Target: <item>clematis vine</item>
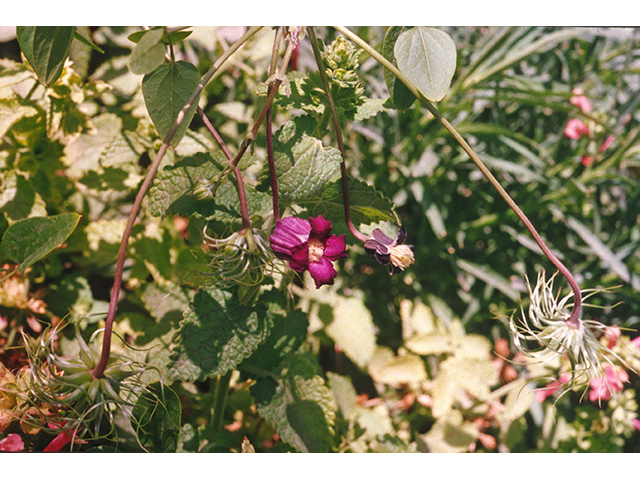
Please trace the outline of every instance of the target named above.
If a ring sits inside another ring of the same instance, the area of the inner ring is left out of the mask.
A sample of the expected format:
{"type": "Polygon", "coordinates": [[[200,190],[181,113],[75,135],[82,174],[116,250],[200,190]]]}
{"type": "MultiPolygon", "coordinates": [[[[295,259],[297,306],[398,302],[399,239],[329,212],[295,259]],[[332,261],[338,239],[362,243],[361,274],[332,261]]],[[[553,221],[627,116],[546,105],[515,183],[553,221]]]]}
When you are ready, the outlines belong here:
{"type": "Polygon", "coordinates": [[[392,239],[385,234],[379,229],[376,228],[368,239],[364,243],[364,247],[366,252],[374,257],[380,264],[389,266],[389,273],[392,274],[402,271],[415,262],[412,245],[404,245],[406,238],[406,232],[403,227],[399,227],[397,239],[392,239]]]}
{"type": "Polygon", "coordinates": [[[331,235],[332,224],[321,215],[306,220],[296,217],[286,217],[276,223],[274,231],[269,238],[271,247],[277,258],[288,261],[290,268],[299,273],[308,270],[314,280],[317,289],[324,285],[332,285],[337,274],[332,262],[348,256],[346,252],[345,235],[331,235]]]}

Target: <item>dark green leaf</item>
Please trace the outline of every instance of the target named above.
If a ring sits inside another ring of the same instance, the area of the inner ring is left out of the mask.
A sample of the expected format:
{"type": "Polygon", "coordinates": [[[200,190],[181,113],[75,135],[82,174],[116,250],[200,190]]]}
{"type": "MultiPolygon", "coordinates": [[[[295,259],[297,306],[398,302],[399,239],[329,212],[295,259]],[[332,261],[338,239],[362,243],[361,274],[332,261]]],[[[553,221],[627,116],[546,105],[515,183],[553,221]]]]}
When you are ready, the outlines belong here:
{"type": "Polygon", "coordinates": [[[69,53],[75,30],[74,26],[19,26],[16,31],[18,43],[27,60],[36,74],[40,82],[49,87],[59,78],[69,53]]]}
{"type": "MultiPolygon", "coordinates": [[[[178,114],[183,108],[200,83],[201,78],[197,68],[187,61],[180,61],[174,63],[161,65],[152,73],[145,75],[142,84],[143,93],[148,112],[161,138],[165,139],[177,118],[178,114]]],[[[197,97],[185,115],[170,143],[175,147],[185,134],[192,119],[195,114],[198,102],[197,97]]]]}
{"type": "Polygon", "coordinates": [[[282,440],[301,452],[321,453],[330,451],[332,436],[332,428],[335,417],[335,403],[331,392],[305,356],[300,355],[290,358],[277,381],[270,377],[261,377],[251,389],[256,401],[258,412],[275,428],[282,440]]]}
{"type": "Polygon", "coordinates": [[[160,453],[171,453],[177,450],[181,421],[181,406],[179,397],[168,387],[158,381],[148,386],[139,398],[133,410],[133,424],[141,444],[147,450],[160,453]]]}
{"type": "Polygon", "coordinates": [[[20,264],[19,273],[23,274],[28,267],[45,256],[65,241],[71,234],[79,222],[80,215],[73,213],[65,213],[50,217],[38,217],[28,218],[15,223],[6,230],[2,238],[2,246],[10,259],[20,264]]]}
{"type": "Polygon", "coordinates": [[[184,318],[174,340],[177,344],[172,355],[172,375],[177,379],[193,381],[227,373],[252,354],[268,336],[273,323],[271,316],[263,302],[253,306],[240,304],[237,297],[237,292],[222,291],[211,287],[204,287],[199,290],[189,308],[184,314],[184,318]]]}

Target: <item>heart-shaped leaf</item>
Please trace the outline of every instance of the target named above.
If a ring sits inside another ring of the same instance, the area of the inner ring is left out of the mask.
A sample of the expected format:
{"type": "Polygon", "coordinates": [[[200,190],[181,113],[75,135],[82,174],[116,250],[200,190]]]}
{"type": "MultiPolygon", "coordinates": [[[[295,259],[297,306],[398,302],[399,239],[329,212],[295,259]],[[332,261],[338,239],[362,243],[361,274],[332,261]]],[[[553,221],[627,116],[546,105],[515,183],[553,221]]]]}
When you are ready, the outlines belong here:
{"type": "Polygon", "coordinates": [[[18,26],[16,32],[17,40],[24,55],[36,74],[40,82],[46,86],[50,86],[59,78],[69,53],[75,30],[75,26],[18,26]]]}
{"type": "MultiPolygon", "coordinates": [[[[145,76],[142,83],[142,88],[146,106],[150,116],[161,138],[166,137],[178,115],[200,83],[200,75],[196,67],[187,61],[179,61],[174,63],[161,65],[151,73],[145,76]]],[[[185,115],[183,120],[172,139],[171,144],[175,147],[185,134],[197,108],[197,98],[185,115]]]]}
{"type": "Polygon", "coordinates": [[[456,66],[456,49],[453,40],[443,31],[426,27],[415,27],[398,35],[394,50],[399,71],[430,101],[440,101],[448,91],[456,66]]]}

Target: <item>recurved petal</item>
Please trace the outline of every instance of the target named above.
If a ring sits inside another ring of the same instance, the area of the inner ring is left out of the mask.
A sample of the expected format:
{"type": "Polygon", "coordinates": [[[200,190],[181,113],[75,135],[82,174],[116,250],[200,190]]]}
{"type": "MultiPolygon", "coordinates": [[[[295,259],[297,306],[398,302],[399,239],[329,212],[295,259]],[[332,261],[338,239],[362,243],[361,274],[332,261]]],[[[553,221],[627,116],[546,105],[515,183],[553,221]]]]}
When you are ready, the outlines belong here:
{"type": "Polygon", "coordinates": [[[315,283],[317,289],[324,285],[332,285],[334,282],[334,278],[337,276],[337,272],[330,261],[323,257],[319,262],[309,263],[309,271],[315,283]]]}

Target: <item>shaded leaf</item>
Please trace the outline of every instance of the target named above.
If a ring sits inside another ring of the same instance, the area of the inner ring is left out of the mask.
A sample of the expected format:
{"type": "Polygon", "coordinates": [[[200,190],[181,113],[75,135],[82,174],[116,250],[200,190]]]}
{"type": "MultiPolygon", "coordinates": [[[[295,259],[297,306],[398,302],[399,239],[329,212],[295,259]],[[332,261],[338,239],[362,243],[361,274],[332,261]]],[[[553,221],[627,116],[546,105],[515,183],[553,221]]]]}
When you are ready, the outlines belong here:
{"type": "Polygon", "coordinates": [[[394,48],[394,53],[399,69],[407,78],[428,100],[439,101],[445,96],[451,83],[456,66],[456,49],[453,40],[444,31],[426,27],[415,27],[398,35],[394,48]]]}
{"type": "Polygon", "coordinates": [[[176,345],[171,356],[172,363],[171,371],[174,378],[191,381],[224,374],[233,369],[252,354],[268,336],[273,323],[270,313],[262,302],[254,306],[240,304],[236,292],[218,290],[212,287],[203,287],[196,294],[192,303],[184,314],[184,318],[174,339],[176,345]]]}
{"type": "Polygon", "coordinates": [[[10,259],[20,264],[18,271],[22,275],[28,267],[51,252],[68,238],[76,227],[81,216],[75,213],[64,213],[50,217],[37,217],[29,218],[16,222],[6,230],[2,238],[2,246],[10,259]]]}
{"type": "MultiPolygon", "coordinates": [[[[179,61],[174,63],[161,65],[150,74],[145,75],[142,84],[142,91],[149,114],[161,138],[165,139],[177,118],[178,114],[183,108],[200,83],[201,78],[197,68],[187,61],[179,61]]],[[[170,144],[175,147],[185,134],[194,115],[198,104],[198,99],[196,98],[175,133],[170,144]]]]}
{"type": "Polygon", "coordinates": [[[171,453],[177,450],[181,421],[181,406],[179,397],[168,387],[159,382],[149,385],[138,399],[132,413],[132,421],[141,444],[147,450],[160,453],[171,453]]]}
{"type": "Polygon", "coordinates": [[[59,78],[69,53],[75,30],[75,26],[18,26],[16,30],[17,40],[24,55],[36,74],[40,82],[46,86],[51,86],[59,78]]]}
{"type": "Polygon", "coordinates": [[[258,411],[276,430],[281,439],[300,452],[326,453],[330,451],[333,432],[332,428],[335,417],[335,402],[329,389],[306,357],[299,355],[289,359],[277,380],[271,377],[260,377],[250,389],[255,398],[258,411]]]}

